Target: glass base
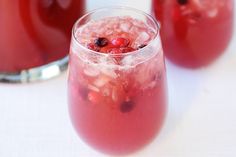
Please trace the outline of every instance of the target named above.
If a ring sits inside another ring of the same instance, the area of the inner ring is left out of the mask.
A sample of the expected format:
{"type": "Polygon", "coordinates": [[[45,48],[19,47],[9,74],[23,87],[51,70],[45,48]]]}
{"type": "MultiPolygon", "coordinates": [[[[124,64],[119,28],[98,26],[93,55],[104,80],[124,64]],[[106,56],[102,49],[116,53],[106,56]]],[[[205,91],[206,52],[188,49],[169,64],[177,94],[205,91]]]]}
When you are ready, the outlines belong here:
{"type": "Polygon", "coordinates": [[[26,83],[38,81],[42,81],[47,80],[56,76],[57,76],[67,69],[68,65],[68,61],[69,57],[67,56],[62,59],[42,66],[26,70],[22,70],[21,72],[13,73],[1,73],[0,71],[0,82],[9,83],[26,83]]]}

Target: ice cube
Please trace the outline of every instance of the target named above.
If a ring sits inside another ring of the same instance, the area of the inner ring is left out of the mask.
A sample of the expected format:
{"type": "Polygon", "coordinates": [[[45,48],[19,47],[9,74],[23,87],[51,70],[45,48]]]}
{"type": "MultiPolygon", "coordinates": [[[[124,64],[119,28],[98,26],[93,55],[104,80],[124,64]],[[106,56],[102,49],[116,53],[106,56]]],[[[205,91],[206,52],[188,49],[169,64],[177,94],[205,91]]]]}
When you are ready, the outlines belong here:
{"type": "Polygon", "coordinates": [[[117,92],[115,88],[113,88],[112,93],[112,98],[115,103],[118,99],[118,95],[117,92]]]}
{"type": "Polygon", "coordinates": [[[149,34],[146,32],[141,32],[137,38],[136,37],[136,42],[140,43],[141,44],[145,43],[144,42],[149,40],[150,38],[149,34]]]}
{"type": "Polygon", "coordinates": [[[129,32],[131,34],[138,34],[140,32],[138,28],[134,26],[132,26],[129,32]]]}
{"type": "Polygon", "coordinates": [[[99,78],[95,80],[93,84],[97,87],[100,87],[98,88],[102,87],[107,84],[110,80],[109,78],[105,76],[103,76],[99,77],[99,78]]]}
{"type": "Polygon", "coordinates": [[[135,58],[133,56],[129,55],[127,56],[125,56],[122,60],[122,65],[129,66],[131,66],[133,63],[135,58]]]}
{"type": "Polygon", "coordinates": [[[218,13],[218,9],[216,8],[212,9],[214,8],[211,9],[207,11],[208,17],[212,18],[216,17],[218,13]]]}
{"type": "Polygon", "coordinates": [[[124,66],[124,70],[125,69],[129,68],[128,69],[132,66],[135,66],[136,60],[137,57],[130,55],[128,56],[126,56],[122,59],[121,64],[122,62],[122,66],[124,66]]]}
{"type": "Polygon", "coordinates": [[[90,66],[86,66],[88,67],[85,67],[84,72],[84,74],[88,75],[86,76],[94,77],[98,76],[100,72],[97,68],[93,66],[94,67],[90,66]]]}
{"type": "Polygon", "coordinates": [[[98,68],[100,71],[102,73],[107,76],[111,77],[112,78],[116,78],[117,76],[115,72],[115,69],[117,65],[116,66],[116,61],[114,60],[115,59],[109,56],[105,57],[101,57],[99,60],[98,68]]]}
{"type": "Polygon", "coordinates": [[[147,88],[151,89],[155,87],[157,83],[156,81],[157,80],[153,81],[147,85],[144,85],[144,88],[147,89],[149,89],[147,88]]]}
{"type": "Polygon", "coordinates": [[[93,91],[98,92],[100,91],[99,88],[96,87],[90,84],[88,84],[88,89],[93,91]]]}
{"type": "Polygon", "coordinates": [[[146,87],[147,83],[149,83],[153,75],[152,76],[153,70],[157,68],[156,66],[152,67],[154,65],[155,65],[157,64],[152,62],[154,61],[150,61],[146,62],[140,65],[138,65],[139,67],[135,69],[137,69],[136,74],[137,81],[142,85],[145,85],[146,87]]]}
{"type": "Polygon", "coordinates": [[[131,24],[129,23],[123,23],[121,24],[120,25],[120,29],[125,32],[128,32],[130,29],[131,28],[131,24]]]}
{"type": "Polygon", "coordinates": [[[112,35],[113,31],[112,29],[107,29],[104,34],[107,36],[112,35]]]}
{"type": "Polygon", "coordinates": [[[110,90],[107,88],[105,88],[102,92],[103,96],[109,96],[110,94],[110,90]]]}
{"type": "Polygon", "coordinates": [[[100,70],[102,74],[103,72],[103,74],[112,78],[117,78],[117,74],[115,73],[114,69],[106,67],[101,67],[100,70]]]}
{"type": "Polygon", "coordinates": [[[146,70],[149,70],[147,69],[146,69],[142,66],[144,65],[140,65],[143,67],[140,67],[136,74],[137,81],[141,84],[145,83],[146,81],[149,77],[147,74],[146,70]]]}

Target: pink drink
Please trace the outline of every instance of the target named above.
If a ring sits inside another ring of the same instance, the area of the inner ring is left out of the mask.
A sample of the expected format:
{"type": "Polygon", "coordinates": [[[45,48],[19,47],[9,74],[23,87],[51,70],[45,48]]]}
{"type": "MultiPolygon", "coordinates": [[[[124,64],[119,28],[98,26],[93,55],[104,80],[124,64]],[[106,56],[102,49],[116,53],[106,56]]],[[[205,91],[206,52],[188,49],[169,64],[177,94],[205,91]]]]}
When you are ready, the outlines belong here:
{"type": "MultiPolygon", "coordinates": [[[[99,18],[92,22],[91,21],[84,23],[85,19],[92,15],[96,16],[96,12],[87,15],[77,22],[74,29],[74,35],[72,40],[70,56],[69,85],[68,90],[70,115],[74,126],[77,132],[83,140],[94,148],[102,152],[112,154],[124,154],[131,153],[140,149],[153,140],[161,128],[166,111],[166,79],[164,62],[162,49],[158,33],[159,29],[156,25],[155,21],[145,14],[138,15],[146,18],[145,21],[135,19],[130,16],[121,16],[115,15],[111,17],[99,18]],[[96,43],[100,38],[106,39],[102,42],[96,43]],[[90,48],[97,51],[89,50],[90,48]]],[[[97,10],[98,14],[111,10],[121,11],[121,7],[120,8],[107,9],[97,10]]],[[[135,10],[128,10],[128,12],[134,12],[137,14],[135,10]]]]}
{"type": "Polygon", "coordinates": [[[161,34],[163,42],[163,47],[166,55],[168,59],[177,64],[185,67],[192,68],[196,68],[208,65],[217,59],[224,51],[228,45],[230,41],[232,35],[233,29],[233,12],[234,0],[153,0],[153,10],[156,16],[160,20],[162,27],[161,34]]]}
{"type": "MultiPolygon", "coordinates": [[[[73,24],[82,14],[84,10],[84,0],[0,0],[0,81],[9,79],[8,75],[15,75],[13,74],[25,75],[19,72],[28,73],[25,71],[34,68],[41,67],[38,71],[45,69],[47,68],[41,66],[52,63],[56,66],[57,65],[61,67],[66,65],[62,65],[53,62],[61,60],[67,56],[69,48],[70,42],[71,31],[73,24]]],[[[45,73],[40,76],[40,72],[36,74],[37,70],[34,69],[33,72],[33,76],[27,75],[27,79],[31,77],[35,79],[39,77],[44,77],[45,73]]],[[[18,76],[18,79],[13,82],[20,81],[22,76],[18,76]]],[[[51,75],[52,75],[51,70],[49,70],[51,75]]]]}

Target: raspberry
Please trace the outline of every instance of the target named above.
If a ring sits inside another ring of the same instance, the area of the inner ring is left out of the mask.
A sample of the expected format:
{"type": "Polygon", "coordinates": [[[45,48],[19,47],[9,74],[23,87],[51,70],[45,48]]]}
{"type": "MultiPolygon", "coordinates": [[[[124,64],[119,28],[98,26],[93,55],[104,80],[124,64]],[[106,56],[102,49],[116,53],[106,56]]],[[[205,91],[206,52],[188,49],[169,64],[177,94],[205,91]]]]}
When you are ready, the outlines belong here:
{"type": "Polygon", "coordinates": [[[120,37],[116,38],[115,38],[111,41],[112,45],[114,45],[116,47],[127,47],[128,46],[130,42],[129,39],[124,38],[120,37]]]}

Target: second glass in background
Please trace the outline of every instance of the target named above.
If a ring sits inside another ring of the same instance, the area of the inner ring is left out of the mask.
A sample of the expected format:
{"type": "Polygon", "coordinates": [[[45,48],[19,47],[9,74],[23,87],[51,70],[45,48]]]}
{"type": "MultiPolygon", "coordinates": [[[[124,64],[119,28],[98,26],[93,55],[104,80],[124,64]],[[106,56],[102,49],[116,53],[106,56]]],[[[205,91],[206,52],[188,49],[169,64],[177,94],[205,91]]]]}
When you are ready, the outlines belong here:
{"type": "Polygon", "coordinates": [[[234,0],[153,0],[153,12],[160,21],[162,26],[161,35],[163,43],[163,48],[165,52],[167,58],[176,64],[184,67],[193,68],[197,68],[208,65],[215,61],[225,50],[229,43],[233,33],[233,18],[234,14],[233,12],[234,4],[234,0]]]}

